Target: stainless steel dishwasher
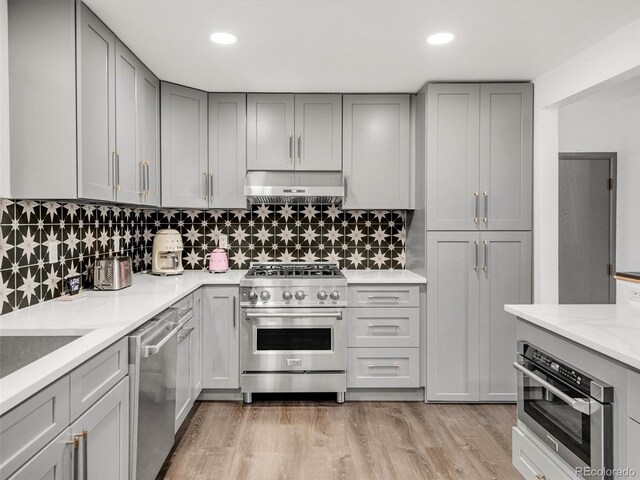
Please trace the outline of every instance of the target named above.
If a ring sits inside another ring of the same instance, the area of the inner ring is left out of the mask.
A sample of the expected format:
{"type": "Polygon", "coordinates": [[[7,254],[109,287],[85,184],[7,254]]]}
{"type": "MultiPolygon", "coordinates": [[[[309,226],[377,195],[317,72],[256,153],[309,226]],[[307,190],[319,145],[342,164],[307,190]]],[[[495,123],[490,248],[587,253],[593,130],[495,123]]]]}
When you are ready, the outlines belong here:
{"type": "Polygon", "coordinates": [[[155,479],[174,443],[174,435],[176,400],[176,367],[178,340],[178,333],[193,314],[191,308],[170,308],[147,322],[129,336],[130,409],[130,479],[135,480],[151,480],[155,479]]]}

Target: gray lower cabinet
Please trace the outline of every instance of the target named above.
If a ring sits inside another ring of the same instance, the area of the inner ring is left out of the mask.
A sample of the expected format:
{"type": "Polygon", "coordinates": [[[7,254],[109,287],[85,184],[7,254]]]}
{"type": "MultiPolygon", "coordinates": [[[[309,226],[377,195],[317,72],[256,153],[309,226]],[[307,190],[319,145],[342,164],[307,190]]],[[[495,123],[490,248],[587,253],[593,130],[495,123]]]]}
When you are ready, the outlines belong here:
{"type": "Polygon", "coordinates": [[[352,308],[348,309],[348,347],[419,347],[420,313],[420,308],[352,308]]]}
{"type": "Polygon", "coordinates": [[[410,101],[409,95],[343,95],[343,168],[347,189],[344,207],[350,209],[405,209],[410,208],[411,175],[410,142],[411,134],[410,101]]]}
{"type": "Polygon", "coordinates": [[[246,143],[247,137],[246,112],[246,94],[209,93],[209,108],[208,137],[209,151],[209,167],[208,171],[211,178],[211,190],[209,194],[209,207],[232,209],[246,208],[246,198],[244,194],[244,183],[247,167],[246,143]]]}
{"type": "Polygon", "coordinates": [[[70,442],[71,434],[71,430],[67,429],[51,442],[32,458],[14,474],[10,478],[10,480],[71,480],[73,473],[73,459],[72,455],[77,454],[70,442]]]}
{"type": "Polygon", "coordinates": [[[80,445],[76,452],[80,457],[77,463],[79,469],[77,478],[82,478],[112,480],[127,480],[129,472],[129,378],[125,377],[86,412],[71,426],[72,437],[79,436],[80,445]]]}
{"type": "Polygon", "coordinates": [[[533,84],[514,84],[428,84],[427,89],[427,230],[530,230],[532,211],[532,148],[533,84]]]}
{"type": "Polygon", "coordinates": [[[203,287],[203,338],[205,339],[203,351],[203,388],[222,389],[234,389],[239,387],[239,324],[238,287],[203,287]]]}
{"type": "Polygon", "coordinates": [[[509,316],[503,314],[504,305],[511,303],[531,303],[531,232],[427,232],[427,276],[429,280],[427,291],[427,401],[516,401],[516,377],[512,368],[516,335],[515,324],[509,316]]]}
{"type": "Polygon", "coordinates": [[[191,333],[191,360],[192,382],[192,397],[195,402],[203,388],[203,374],[202,363],[203,341],[203,289],[199,288],[193,295],[193,318],[191,322],[194,329],[191,333]]]}
{"type": "Polygon", "coordinates": [[[116,141],[115,137],[116,105],[115,65],[116,61],[116,36],[82,2],[78,2],[78,40],[77,53],[78,65],[77,69],[78,81],[78,197],[97,200],[115,200],[116,190],[116,141]]]}
{"type": "Polygon", "coordinates": [[[419,348],[348,348],[348,354],[347,387],[352,388],[417,388],[419,383],[419,348]]]}
{"type": "Polygon", "coordinates": [[[176,369],[176,401],[175,424],[175,431],[177,432],[186,418],[192,407],[194,402],[193,375],[192,342],[193,324],[194,318],[185,323],[183,328],[178,333],[178,345],[176,369]]]}
{"type": "Polygon", "coordinates": [[[289,170],[294,168],[293,162],[294,156],[294,96],[289,94],[248,94],[247,99],[247,170],[289,170]]]}
{"type": "Polygon", "coordinates": [[[162,206],[181,208],[207,208],[210,188],[208,172],[207,109],[207,93],[202,91],[169,83],[161,82],[161,157],[162,179],[162,206]]]}

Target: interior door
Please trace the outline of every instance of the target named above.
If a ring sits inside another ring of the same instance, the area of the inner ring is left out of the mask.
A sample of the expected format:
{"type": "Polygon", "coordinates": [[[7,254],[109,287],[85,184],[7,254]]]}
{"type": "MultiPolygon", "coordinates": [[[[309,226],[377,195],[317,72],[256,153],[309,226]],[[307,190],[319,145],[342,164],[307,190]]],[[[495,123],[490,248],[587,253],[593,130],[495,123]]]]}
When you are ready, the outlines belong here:
{"type": "Polygon", "coordinates": [[[338,94],[325,94],[323,95],[295,95],[295,169],[306,171],[342,171],[342,96],[338,94]]]}
{"type": "Polygon", "coordinates": [[[560,154],[559,169],[559,300],[561,304],[606,304],[615,302],[615,284],[612,276],[614,261],[615,230],[614,221],[615,192],[610,189],[610,178],[614,178],[615,170],[613,164],[616,156],[597,154],[560,154]]]}
{"type": "Polygon", "coordinates": [[[479,274],[480,255],[479,234],[475,232],[427,232],[427,276],[429,280],[427,291],[427,401],[477,401],[479,397],[478,371],[479,303],[479,274]]]}
{"type": "Polygon", "coordinates": [[[293,162],[294,156],[294,96],[289,94],[285,95],[277,94],[263,94],[259,95],[247,95],[247,170],[290,170],[294,168],[293,162]]]}

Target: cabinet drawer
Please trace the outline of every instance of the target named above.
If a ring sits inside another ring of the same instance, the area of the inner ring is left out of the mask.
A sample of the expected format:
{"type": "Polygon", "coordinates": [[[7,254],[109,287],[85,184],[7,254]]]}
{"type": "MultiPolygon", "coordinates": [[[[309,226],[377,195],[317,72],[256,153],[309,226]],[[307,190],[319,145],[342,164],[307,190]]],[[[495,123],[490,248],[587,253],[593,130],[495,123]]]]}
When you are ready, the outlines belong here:
{"type": "Polygon", "coordinates": [[[348,299],[349,306],[389,306],[412,307],[419,307],[419,286],[408,286],[391,285],[387,286],[355,286],[349,288],[348,299]]]}
{"type": "Polygon", "coordinates": [[[512,432],[512,463],[526,480],[537,480],[545,478],[549,480],[572,480],[572,477],[567,473],[545,453],[522,433],[517,427],[513,427],[512,432]]]}
{"type": "Polygon", "coordinates": [[[69,376],[65,376],[0,417],[0,479],[4,480],[33,456],[66,428],[69,424],[69,376]]]}
{"type": "Polygon", "coordinates": [[[631,370],[627,370],[627,400],[628,416],[640,423],[640,402],[637,401],[640,397],[640,373],[631,370]]]}
{"type": "Polygon", "coordinates": [[[419,381],[419,348],[349,348],[348,353],[349,357],[347,375],[347,387],[352,388],[382,387],[395,388],[409,388],[418,387],[419,381]]]}
{"type": "Polygon", "coordinates": [[[419,347],[419,308],[391,308],[387,307],[379,308],[365,307],[367,308],[348,308],[348,324],[349,332],[348,347],[419,347]]]}
{"type": "Polygon", "coordinates": [[[71,420],[74,420],[105,394],[123,378],[128,373],[128,339],[124,338],[98,354],[70,373],[70,412],[71,420]]]}

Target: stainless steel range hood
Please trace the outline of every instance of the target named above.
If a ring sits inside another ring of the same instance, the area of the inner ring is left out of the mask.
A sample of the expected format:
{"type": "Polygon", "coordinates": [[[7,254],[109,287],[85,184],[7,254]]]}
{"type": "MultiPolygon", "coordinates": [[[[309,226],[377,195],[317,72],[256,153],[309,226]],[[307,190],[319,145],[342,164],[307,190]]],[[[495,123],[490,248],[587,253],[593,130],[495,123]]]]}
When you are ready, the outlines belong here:
{"type": "Polygon", "coordinates": [[[345,193],[345,187],[341,172],[274,172],[252,171],[247,174],[244,191],[249,203],[290,204],[308,203],[323,204],[341,204],[345,193]]]}

